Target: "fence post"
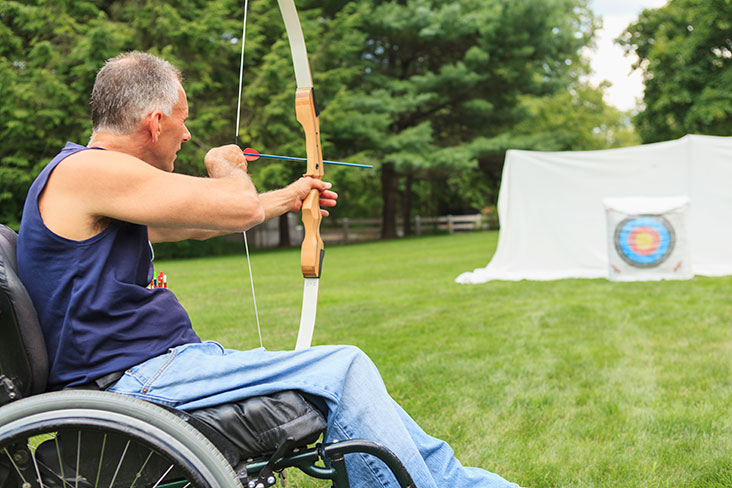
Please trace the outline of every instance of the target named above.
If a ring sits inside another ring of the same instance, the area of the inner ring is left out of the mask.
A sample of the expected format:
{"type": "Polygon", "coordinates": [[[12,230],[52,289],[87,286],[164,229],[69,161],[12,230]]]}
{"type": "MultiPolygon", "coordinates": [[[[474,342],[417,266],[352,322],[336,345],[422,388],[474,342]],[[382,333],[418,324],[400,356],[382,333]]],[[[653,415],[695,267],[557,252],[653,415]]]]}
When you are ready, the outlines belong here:
{"type": "MultiPolygon", "coordinates": [[[[253,239],[250,239],[255,248],[264,248],[265,246],[265,242],[263,238],[262,239],[262,234],[261,229],[253,229],[252,235],[253,239]]],[[[243,237],[247,239],[248,236],[243,237]]]]}
{"type": "Polygon", "coordinates": [[[349,239],[349,220],[348,218],[344,218],[342,219],[343,225],[343,237],[344,243],[347,243],[349,239]]]}
{"type": "Polygon", "coordinates": [[[415,234],[416,236],[420,236],[421,234],[421,216],[417,215],[416,217],[415,215],[415,234]]]}
{"type": "Polygon", "coordinates": [[[447,218],[448,230],[449,234],[453,234],[454,232],[454,220],[452,215],[448,215],[447,218]]]}

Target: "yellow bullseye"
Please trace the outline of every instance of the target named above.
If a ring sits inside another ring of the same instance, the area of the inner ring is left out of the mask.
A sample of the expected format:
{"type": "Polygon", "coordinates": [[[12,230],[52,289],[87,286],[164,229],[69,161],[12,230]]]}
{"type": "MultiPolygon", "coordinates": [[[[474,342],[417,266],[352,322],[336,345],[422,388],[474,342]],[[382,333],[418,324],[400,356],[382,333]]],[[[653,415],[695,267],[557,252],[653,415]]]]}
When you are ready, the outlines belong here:
{"type": "Polygon", "coordinates": [[[648,249],[654,246],[654,237],[651,233],[647,232],[643,232],[636,235],[635,243],[638,249],[643,250],[648,249]]]}

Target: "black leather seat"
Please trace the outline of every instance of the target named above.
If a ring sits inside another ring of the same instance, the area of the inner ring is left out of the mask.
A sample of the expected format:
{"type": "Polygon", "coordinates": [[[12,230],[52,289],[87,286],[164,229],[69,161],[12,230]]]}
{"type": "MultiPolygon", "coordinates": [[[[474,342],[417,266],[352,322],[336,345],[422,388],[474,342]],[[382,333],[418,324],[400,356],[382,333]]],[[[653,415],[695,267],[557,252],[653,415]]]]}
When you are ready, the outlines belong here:
{"type": "Polygon", "coordinates": [[[0,358],[5,376],[13,380],[17,390],[14,394],[25,397],[45,391],[48,372],[48,359],[36,312],[24,287],[16,274],[17,266],[16,252],[17,236],[13,230],[0,224],[0,358]]]}

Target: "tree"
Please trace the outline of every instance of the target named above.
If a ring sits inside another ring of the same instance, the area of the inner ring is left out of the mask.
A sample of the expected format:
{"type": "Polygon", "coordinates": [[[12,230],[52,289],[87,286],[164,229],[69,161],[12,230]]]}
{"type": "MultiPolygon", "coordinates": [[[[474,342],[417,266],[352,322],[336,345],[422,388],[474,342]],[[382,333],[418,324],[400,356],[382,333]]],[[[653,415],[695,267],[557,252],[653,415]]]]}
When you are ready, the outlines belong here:
{"type": "Polygon", "coordinates": [[[527,96],[522,99],[524,118],[509,131],[498,137],[480,142],[487,147],[491,145],[497,150],[513,148],[546,151],[592,150],[629,146],[639,142],[630,122],[630,115],[606,103],[603,99],[605,85],[596,88],[580,81],[567,89],[551,96],[541,97],[527,96]]]}
{"type": "Polygon", "coordinates": [[[81,49],[72,49],[79,45],[81,39],[78,17],[84,17],[90,6],[81,1],[64,7],[50,2],[37,5],[14,2],[1,2],[0,8],[0,93],[0,163],[0,220],[17,228],[24,199],[31,181],[46,162],[71,136],[83,134],[87,100],[78,96],[87,77],[88,62],[77,63],[83,54],[81,49]]]}
{"type": "Polygon", "coordinates": [[[627,51],[636,53],[639,59],[635,67],[642,70],[645,82],[644,109],[636,118],[635,122],[643,142],[652,142],[677,138],[689,133],[700,133],[714,135],[732,135],[732,39],[732,3],[728,0],[671,0],[665,7],[643,11],[638,20],[619,39],[627,51]]]}
{"type": "Polygon", "coordinates": [[[604,86],[594,87],[582,82],[576,82],[567,89],[548,96],[521,96],[519,108],[520,121],[495,137],[482,137],[474,139],[473,145],[481,154],[479,167],[469,171],[455,173],[442,182],[443,193],[461,196],[460,201],[478,209],[490,208],[497,201],[498,189],[505,153],[509,149],[550,151],[593,150],[634,145],[640,142],[631,124],[630,114],[608,105],[603,99],[604,86]]]}
{"type": "Polygon", "coordinates": [[[180,68],[189,81],[186,85],[191,109],[190,128],[195,137],[193,144],[184,146],[176,163],[179,169],[192,174],[203,174],[202,159],[206,149],[214,145],[233,142],[238,48],[231,41],[231,33],[241,29],[239,21],[230,16],[242,13],[235,1],[180,0],[164,2],[146,1],[73,1],[25,0],[0,2],[0,78],[0,135],[4,143],[0,146],[0,220],[17,227],[28,187],[39,171],[67,140],[82,142],[88,139],[91,133],[88,99],[96,72],[106,59],[125,51],[140,50],[160,55],[180,68]]]}
{"type": "MultiPolygon", "coordinates": [[[[342,198],[337,215],[383,215],[383,236],[396,236],[396,216],[400,207],[406,226],[413,207],[431,213],[478,206],[477,195],[495,194],[506,140],[546,144],[562,119],[558,114],[539,124],[540,117],[562,109],[561,93],[575,87],[586,66],[579,52],[589,41],[597,24],[585,0],[350,0],[303,0],[297,4],[308,47],[321,117],[323,154],[328,158],[376,164],[376,171],[328,168],[326,178],[334,182],[342,198]],[[543,126],[544,136],[528,137],[534,128],[543,126]]],[[[4,81],[0,91],[0,132],[5,138],[0,151],[0,211],[5,222],[17,222],[28,183],[65,140],[84,141],[89,135],[87,100],[94,74],[104,59],[127,50],[142,50],[161,55],[183,69],[190,104],[192,141],[178,154],[177,171],[203,175],[201,162],[208,147],[234,142],[242,5],[235,0],[85,1],[0,1],[0,72],[4,81]]],[[[265,152],[296,155],[304,154],[304,139],[294,113],[294,80],[289,47],[277,4],[269,0],[253,0],[250,5],[244,67],[245,80],[239,143],[265,152]]],[[[299,163],[266,163],[260,160],[249,167],[261,191],[284,185],[304,172],[299,163]]],[[[564,143],[583,143],[566,132],[564,143]]]]}
{"type": "MultiPolygon", "coordinates": [[[[582,73],[580,51],[590,40],[595,27],[594,19],[584,0],[496,0],[488,3],[482,0],[439,1],[435,0],[371,1],[349,2],[349,24],[364,35],[361,51],[348,51],[349,59],[335,52],[325,63],[358,66],[362,69],[341,80],[344,86],[329,103],[339,107],[337,119],[338,132],[328,140],[338,151],[350,150],[352,157],[380,163],[382,193],[383,237],[395,237],[399,190],[403,193],[402,205],[405,222],[409,221],[413,182],[432,179],[444,182],[453,175],[474,170],[483,156],[483,150],[475,140],[500,134],[521,120],[521,98],[526,95],[544,96],[566,88],[582,73]]],[[[323,11],[338,19],[335,1],[323,11]]]]}

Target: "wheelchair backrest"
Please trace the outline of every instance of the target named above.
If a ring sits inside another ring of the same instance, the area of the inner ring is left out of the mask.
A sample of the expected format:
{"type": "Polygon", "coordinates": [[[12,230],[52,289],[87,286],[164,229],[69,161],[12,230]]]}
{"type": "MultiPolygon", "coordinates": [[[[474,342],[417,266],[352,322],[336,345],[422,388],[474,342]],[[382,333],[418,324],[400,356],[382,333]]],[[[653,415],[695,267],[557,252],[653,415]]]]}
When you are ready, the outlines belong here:
{"type": "Polygon", "coordinates": [[[48,358],[43,337],[35,309],[27,292],[17,275],[17,259],[16,254],[17,234],[7,226],[0,224],[0,374],[12,381],[18,393],[24,397],[45,391],[48,372],[48,358]]]}

